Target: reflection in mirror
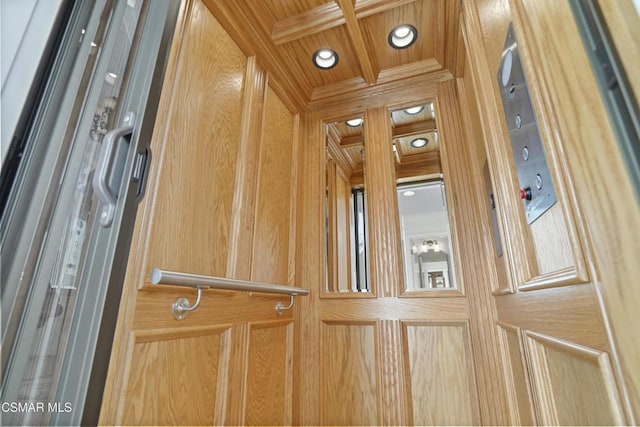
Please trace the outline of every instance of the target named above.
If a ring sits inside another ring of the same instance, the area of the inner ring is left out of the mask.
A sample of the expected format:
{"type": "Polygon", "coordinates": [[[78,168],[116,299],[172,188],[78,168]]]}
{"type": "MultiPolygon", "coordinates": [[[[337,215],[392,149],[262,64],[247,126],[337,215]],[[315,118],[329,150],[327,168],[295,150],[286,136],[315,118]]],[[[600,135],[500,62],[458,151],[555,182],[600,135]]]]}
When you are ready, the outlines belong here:
{"type": "Polygon", "coordinates": [[[431,290],[456,288],[452,265],[450,231],[444,183],[440,161],[438,134],[435,124],[435,110],[432,102],[391,112],[393,131],[392,147],[396,163],[396,178],[406,290],[431,290]]]}
{"type": "Polygon", "coordinates": [[[327,237],[327,291],[332,292],[369,292],[368,282],[367,253],[366,195],[364,185],[364,152],[363,121],[362,117],[355,117],[346,121],[327,124],[326,193],[327,237]]]}
{"type": "Polygon", "coordinates": [[[405,276],[405,285],[407,290],[456,289],[453,271],[451,253],[451,240],[444,185],[442,180],[397,186],[399,212],[402,235],[402,242],[405,276]]]}

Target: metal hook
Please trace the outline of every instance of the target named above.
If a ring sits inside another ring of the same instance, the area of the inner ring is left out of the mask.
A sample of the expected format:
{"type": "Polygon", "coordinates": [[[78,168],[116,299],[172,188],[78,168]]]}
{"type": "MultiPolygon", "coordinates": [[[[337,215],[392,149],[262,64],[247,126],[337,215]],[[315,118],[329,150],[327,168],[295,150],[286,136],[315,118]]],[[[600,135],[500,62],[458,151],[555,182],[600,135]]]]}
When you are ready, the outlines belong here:
{"type": "Polygon", "coordinates": [[[294,300],[294,296],[290,294],[290,301],[288,306],[283,306],[285,305],[281,302],[283,301],[278,301],[275,307],[276,312],[279,316],[283,314],[283,311],[292,308],[294,300]]]}
{"type": "Polygon", "coordinates": [[[199,306],[201,299],[202,291],[200,287],[197,287],[197,298],[194,304],[190,306],[189,300],[183,296],[179,298],[173,303],[171,311],[173,316],[176,320],[183,320],[187,312],[193,311],[199,306]]]}

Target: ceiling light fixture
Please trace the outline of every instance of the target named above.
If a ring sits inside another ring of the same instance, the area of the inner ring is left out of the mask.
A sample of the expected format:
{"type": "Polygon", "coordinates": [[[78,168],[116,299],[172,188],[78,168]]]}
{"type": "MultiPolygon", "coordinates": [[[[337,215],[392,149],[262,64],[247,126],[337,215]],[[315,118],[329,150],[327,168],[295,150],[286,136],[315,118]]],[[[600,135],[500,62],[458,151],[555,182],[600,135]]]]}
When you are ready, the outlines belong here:
{"type": "Polygon", "coordinates": [[[333,67],[337,64],[338,60],[338,56],[336,52],[330,49],[324,48],[316,51],[313,55],[313,61],[315,65],[319,68],[324,69],[329,69],[333,67]]]}
{"type": "Polygon", "coordinates": [[[427,145],[428,144],[428,140],[425,138],[416,138],[410,142],[410,145],[415,148],[421,148],[427,145]]]}
{"type": "Polygon", "coordinates": [[[417,32],[416,28],[411,25],[407,24],[403,24],[394,28],[389,34],[388,38],[388,42],[391,47],[398,49],[402,49],[406,48],[410,46],[416,41],[417,37],[417,32]]]}
{"type": "Polygon", "coordinates": [[[420,106],[419,106],[408,108],[404,110],[403,110],[405,114],[410,115],[414,115],[418,114],[424,110],[424,105],[420,106]]]}
{"type": "Polygon", "coordinates": [[[363,119],[361,118],[357,118],[349,120],[348,120],[345,122],[348,126],[353,127],[357,127],[362,125],[363,121],[363,119]]]}

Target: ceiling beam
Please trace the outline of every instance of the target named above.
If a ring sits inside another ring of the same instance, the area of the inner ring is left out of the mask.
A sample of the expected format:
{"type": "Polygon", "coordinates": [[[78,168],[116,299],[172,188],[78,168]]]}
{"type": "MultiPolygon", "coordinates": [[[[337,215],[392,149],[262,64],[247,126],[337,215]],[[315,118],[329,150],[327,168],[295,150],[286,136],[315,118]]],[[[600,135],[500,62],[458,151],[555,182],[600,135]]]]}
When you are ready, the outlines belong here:
{"type": "Polygon", "coordinates": [[[372,62],[362,33],[360,29],[356,15],[353,6],[352,0],[338,0],[338,4],[342,10],[346,23],[348,33],[353,44],[357,55],[363,77],[366,83],[370,85],[375,84],[379,70],[378,71],[372,62]]]}
{"type": "MultiPolygon", "coordinates": [[[[437,129],[435,120],[430,119],[408,124],[396,126],[393,129],[393,133],[392,138],[394,139],[413,135],[423,133],[432,132],[437,129]]],[[[340,141],[340,148],[350,148],[364,145],[363,137],[362,133],[354,135],[342,137],[340,141]]]]}
{"type": "MultiPolygon", "coordinates": [[[[272,29],[271,36],[273,42],[277,45],[288,43],[317,33],[326,30],[345,24],[345,18],[341,9],[335,1],[331,1],[327,3],[304,12],[275,22],[272,29]]],[[[358,19],[364,18],[371,15],[384,12],[405,4],[411,3],[417,0],[358,0],[355,9],[355,14],[358,19]]]]}
{"type": "Polygon", "coordinates": [[[436,129],[436,125],[435,120],[430,119],[418,122],[395,126],[393,130],[393,138],[397,138],[409,136],[421,133],[432,132],[436,129]]]}
{"type": "Polygon", "coordinates": [[[384,12],[397,7],[407,4],[415,2],[417,0],[356,0],[355,10],[357,18],[360,19],[372,15],[384,12]]]}
{"type": "Polygon", "coordinates": [[[342,11],[336,2],[332,1],[320,6],[319,6],[297,15],[292,16],[282,20],[276,21],[273,26],[271,36],[272,40],[276,45],[280,45],[306,37],[322,31],[342,25],[345,21],[342,11]]]}

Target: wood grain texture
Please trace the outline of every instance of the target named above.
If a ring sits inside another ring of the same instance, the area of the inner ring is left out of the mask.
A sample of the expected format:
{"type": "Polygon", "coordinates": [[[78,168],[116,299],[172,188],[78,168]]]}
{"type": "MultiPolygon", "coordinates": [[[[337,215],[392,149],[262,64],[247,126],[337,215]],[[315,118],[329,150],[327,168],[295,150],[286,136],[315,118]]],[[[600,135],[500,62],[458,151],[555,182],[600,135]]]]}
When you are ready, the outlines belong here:
{"type": "Polygon", "coordinates": [[[434,2],[417,1],[405,4],[383,12],[368,16],[360,21],[360,25],[368,54],[372,57],[371,61],[379,65],[380,70],[390,69],[406,64],[425,60],[435,57],[434,45],[438,36],[437,28],[434,24],[437,18],[434,14],[434,4],[443,3],[439,0],[434,2]],[[420,31],[416,42],[410,47],[403,49],[393,49],[388,42],[388,36],[392,29],[401,24],[410,24],[420,31]]]}
{"type": "Polygon", "coordinates": [[[274,43],[279,44],[287,43],[337,26],[345,24],[345,19],[341,9],[335,1],[331,1],[307,10],[298,14],[281,19],[274,22],[271,35],[274,43]]]}
{"type": "Polygon", "coordinates": [[[423,324],[409,323],[403,325],[405,353],[405,363],[410,373],[407,379],[412,412],[412,425],[477,425],[480,421],[475,392],[475,381],[468,332],[465,324],[423,324]]]}
{"type": "Polygon", "coordinates": [[[260,140],[262,128],[262,119],[267,83],[266,72],[260,67],[255,56],[248,59],[245,74],[245,84],[243,95],[241,130],[238,149],[237,164],[234,193],[233,192],[232,221],[229,245],[229,255],[227,262],[226,277],[247,280],[251,280],[252,253],[248,253],[247,248],[253,245],[255,217],[255,209],[258,174],[257,173],[260,150],[255,149],[255,142],[260,140]]]}
{"type": "Polygon", "coordinates": [[[348,298],[357,295],[339,295],[340,299],[331,300],[323,299],[320,303],[320,311],[322,319],[334,321],[355,321],[359,319],[412,320],[463,320],[469,317],[467,306],[467,301],[459,296],[449,298],[443,297],[434,298],[424,297],[424,292],[422,297],[408,298],[388,298],[380,299],[348,298]]]}
{"type": "Polygon", "coordinates": [[[310,90],[301,82],[297,81],[293,76],[302,72],[298,67],[293,73],[284,64],[295,65],[268,54],[276,50],[276,45],[271,39],[270,32],[265,29],[261,20],[256,20],[248,7],[238,7],[237,1],[231,0],[220,1],[208,0],[202,0],[207,7],[229,34],[234,34],[234,41],[248,57],[255,55],[271,75],[275,76],[271,85],[277,88],[278,94],[284,102],[286,102],[291,111],[301,112],[308,101],[310,90]],[[254,22],[254,25],[247,25],[247,22],[254,22]],[[250,26],[254,31],[246,31],[250,26]]]}
{"type": "Polygon", "coordinates": [[[509,418],[508,420],[510,425],[535,425],[535,413],[533,409],[533,402],[530,390],[530,383],[528,373],[526,369],[526,362],[524,349],[520,329],[501,323],[497,323],[501,348],[506,390],[505,396],[508,400],[509,418]]]}
{"type": "Polygon", "coordinates": [[[389,78],[383,78],[382,72],[378,79],[378,83],[374,86],[370,86],[358,81],[350,81],[344,84],[315,89],[307,106],[307,110],[323,112],[322,117],[328,122],[334,121],[348,112],[364,111],[368,108],[382,107],[399,103],[405,103],[409,100],[413,100],[419,103],[423,100],[427,101],[435,96],[435,85],[440,81],[450,80],[452,76],[447,70],[443,70],[440,65],[433,67],[434,63],[423,64],[419,63],[417,66],[420,70],[417,74],[413,68],[401,76],[396,74],[389,78]]]}
{"type": "Polygon", "coordinates": [[[320,320],[318,306],[319,300],[316,296],[326,285],[326,245],[325,202],[326,181],[325,170],[325,125],[317,116],[307,113],[301,118],[301,139],[306,142],[300,146],[299,185],[306,191],[301,191],[297,199],[298,207],[296,220],[297,234],[305,237],[297,240],[296,253],[296,283],[311,290],[310,298],[302,299],[294,306],[295,314],[295,342],[294,409],[293,424],[317,425],[321,423],[321,405],[308,405],[307,402],[318,402],[321,385],[320,365],[318,358],[321,343],[320,320]]]}
{"type": "Polygon", "coordinates": [[[213,420],[220,345],[220,336],[216,335],[173,339],[139,343],[135,345],[126,395],[123,415],[117,424],[134,425],[176,425],[189,424],[193,425],[212,424],[213,420]],[[198,393],[192,393],[193,380],[198,382],[198,393]],[[178,366],[175,361],[181,361],[178,366]]]}
{"type": "Polygon", "coordinates": [[[364,121],[366,142],[365,143],[366,156],[365,167],[365,189],[367,196],[367,205],[368,217],[367,228],[371,286],[372,292],[380,296],[390,297],[397,296],[404,287],[403,282],[401,250],[399,237],[400,229],[398,214],[396,184],[393,178],[395,174],[395,164],[391,147],[392,133],[388,110],[384,108],[366,110],[364,121]]]}
{"type": "Polygon", "coordinates": [[[636,254],[640,253],[640,241],[637,237],[640,221],[640,210],[631,201],[634,191],[626,172],[622,155],[614,143],[615,138],[568,4],[563,3],[519,1],[514,3],[514,7],[528,41],[528,48],[532,57],[539,59],[532,72],[540,81],[541,98],[545,100],[555,120],[554,136],[561,141],[561,147],[568,161],[564,169],[571,185],[591,191],[575,191],[575,212],[578,219],[580,237],[591,266],[590,276],[597,285],[596,289],[604,301],[604,311],[611,326],[611,340],[618,347],[611,357],[621,360],[617,371],[626,383],[626,389],[620,381],[621,397],[626,403],[627,418],[634,424],[640,417],[640,378],[634,373],[640,364],[640,345],[634,325],[640,322],[637,304],[640,299],[640,290],[628,284],[635,282],[640,274],[640,267],[636,254]],[[552,32],[566,42],[561,49],[548,35],[552,32]],[[601,179],[603,171],[607,171],[607,180],[601,179]]]}
{"type": "Polygon", "coordinates": [[[503,295],[495,298],[500,320],[511,325],[538,332],[548,334],[599,350],[606,351],[610,348],[606,338],[604,325],[598,315],[598,302],[594,290],[588,286],[574,286],[561,288],[541,290],[529,293],[518,293],[511,295],[503,295]]]}
{"type": "Polygon", "coordinates": [[[481,193],[484,187],[480,179],[472,178],[482,176],[478,163],[471,158],[463,129],[464,111],[460,104],[464,102],[456,91],[456,82],[449,81],[438,84],[438,94],[435,101],[436,109],[436,120],[439,130],[443,171],[446,186],[448,210],[452,241],[458,243],[454,248],[454,264],[458,287],[469,299],[470,333],[474,343],[473,351],[479,390],[483,397],[480,403],[480,414],[484,424],[503,424],[505,413],[501,370],[498,364],[499,357],[497,337],[493,324],[497,317],[492,299],[489,292],[493,274],[491,270],[489,246],[476,243],[483,240],[480,207],[481,200],[468,195],[481,193]]]}
{"type": "MultiPolygon", "coordinates": [[[[463,114],[466,137],[470,150],[469,154],[477,170],[480,165],[483,176],[487,158],[479,111],[476,87],[470,67],[470,61],[465,59],[462,77],[457,80],[461,109],[463,114]]],[[[482,191],[477,193],[480,219],[479,224],[482,236],[481,240],[485,246],[485,250],[492,260],[488,272],[491,276],[490,280],[492,292],[512,292],[513,288],[510,275],[507,271],[503,254],[498,257],[495,239],[491,226],[490,211],[491,207],[488,193],[482,191]]],[[[490,188],[495,200],[495,192],[493,183],[490,176],[484,186],[490,188]]],[[[501,227],[505,224],[498,217],[498,234],[497,238],[502,239],[501,227]]],[[[501,213],[496,209],[496,217],[501,213]]]]}
{"type": "Polygon", "coordinates": [[[619,425],[626,424],[608,354],[551,337],[529,332],[525,333],[527,350],[533,368],[531,373],[533,389],[536,394],[538,416],[541,424],[572,425],[619,425]]]}
{"type": "Polygon", "coordinates": [[[466,49],[470,54],[468,59],[478,102],[478,110],[485,142],[490,173],[494,186],[497,211],[500,222],[505,260],[515,284],[521,283],[536,275],[536,261],[529,229],[524,217],[520,200],[513,199],[518,189],[514,160],[510,151],[505,150],[509,140],[500,95],[494,82],[509,21],[511,17],[507,0],[469,2],[463,9],[464,36],[466,49]]]}
{"type": "Polygon", "coordinates": [[[152,148],[158,155],[152,167],[158,170],[154,176],[158,181],[149,182],[150,193],[146,196],[153,200],[149,215],[153,215],[146,233],[147,266],[217,276],[225,276],[230,237],[234,182],[229,177],[235,176],[235,172],[242,108],[242,91],[246,58],[201,2],[195,2],[181,52],[181,64],[176,76],[177,83],[173,90],[172,109],[166,120],[163,137],[152,140],[152,148]],[[216,114],[224,110],[224,115],[216,114]],[[209,52],[205,57],[203,51],[209,52]]]}
{"type": "Polygon", "coordinates": [[[337,0],[342,10],[346,26],[351,42],[355,48],[355,51],[363,78],[369,84],[375,84],[379,70],[378,64],[371,59],[369,51],[367,47],[356,16],[353,6],[352,0],[337,0]]]}
{"type": "Polygon", "coordinates": [[[286,107],[271,89],[266,89],[264,113],[262,120],[262,137],[260,143],[260,153],[258,175],[256,209],[254,213],[255,221],[252,261],[252,280],[269,283],[288,283],[289,277],[289,242],[291,194],[292,189],[293,141],[293,117],[286,107]]]}
{"type": "Polygon", "coordinates": [[[292,343],[293,323],[289,322],[283,322],[251,325],[249,333],[249,341],[246,402],[246,414],[244,422],[249,425],[291,425],[291,374],[293,361],[292,356],[292,343]]]}
{"type": "Polygon", "coordinates": [[[404,354],[402,325],[400,321],[394,320],[383,320],[379,322],[380,344],[380,365],[381,370],[378,374],[380,381],[381,403],[381,425],[408,425],[410,420],[409,407],[406,397],[406,378],[404,374],[406,371],[404,354]]]}
{"type": "Polygon", "coordinates": [[[346,324],[336,324],[322,323],[322,347],[321,360],[323,383],[321,394],[320,405],[323,425],[376,425],[380,423],[379,391],[377,344],[377,336],[378,330],[376,323],[346,324]]]}

